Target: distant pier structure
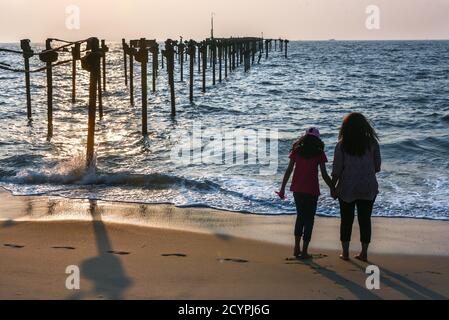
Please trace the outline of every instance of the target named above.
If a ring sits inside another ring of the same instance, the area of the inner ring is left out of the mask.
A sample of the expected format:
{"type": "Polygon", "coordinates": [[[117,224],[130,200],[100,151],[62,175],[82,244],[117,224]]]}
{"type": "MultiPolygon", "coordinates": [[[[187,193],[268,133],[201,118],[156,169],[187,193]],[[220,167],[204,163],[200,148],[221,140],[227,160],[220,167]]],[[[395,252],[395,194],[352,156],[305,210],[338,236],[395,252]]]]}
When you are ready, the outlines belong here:
{"type": "MultiPolygon", "coordinates": [[[[220,38],[214,37],[213,20],[212,14],[211,23],[211,37],[200,41],[182,39],[177,40],[167,39],[162,45],[154,39],[143,38],[130,40],[122,39],[123,76],[125,85],[129,91],[130,106],[135,106],[134,95],[135,90],[134,75],[134,63],[140,64],[141,75],[140,80],[141,100],[139,104],[142,109],[142,133],[145,137],[148,133],[148,75],[151,70],[151,92],[158,90],[170,90],[170,117],[176,117],[176,98],[175,77],[179,77],[180,81],[184,82],[185,64],[188,64],[188,83],[189,101],[193,104],[195,94],[194,90],[195,70],[200,74],[201,90],[204,94],[207,89],[207,72],[211,75],[212,86],[230,80],[230,76],[236,69],[241,68],[248,73],[255,64],[260,64],[265,52],[265,59],[269,59],[269,52],[273,51],[273,41],[275,45],[274,52],[277,52],[277,45],[279,41],[279,50],[287,58],[289,41],[285,39],[265,39],[261,37],[242,37],[220,38]],[[168,88],[157,88],[157,79],[160,73],[160,66],[167,72],[168,80],[168,88]],[[177,70],[180,75],[174,75],[177,70]]],[[[104,92],[108,90],[108,79],[107,70],[109,50],[105,40],[100,40],[96,37],[75,41],[69,41],[52,38],[46,39],[44,51],[36,52],[31,48],[30,40],[24,39],[20,41],[20,51],[7,48],[0,48],[0,69],[24,74],[27,115],[28,122],[32,122],[32,100],[31,91],[32,73],[46,72],[47,112],[47,140],[51,139],[53,135],[53,68],[71,63],[71,80],[72,84],[71,97],[71,102],[76,103],[77,99],[76,94],[77,62],[81,61],[82,69],[89,73],[88,124],[86,155],[86,166],[92,166],[95,153],[95,131],[96,115],[102,118],[104,113],[102,100],[104,92]],[[23,68],[19,69],[1,61],[1,57],[6,54],[13,54],[22,55],[24,63],[23,68]],[[41,68],[30,70],[30,59],[36,56],[44,64],[41,68]],[[71,59],[59,61],[59,52],[71,52],[71,59]]]]}

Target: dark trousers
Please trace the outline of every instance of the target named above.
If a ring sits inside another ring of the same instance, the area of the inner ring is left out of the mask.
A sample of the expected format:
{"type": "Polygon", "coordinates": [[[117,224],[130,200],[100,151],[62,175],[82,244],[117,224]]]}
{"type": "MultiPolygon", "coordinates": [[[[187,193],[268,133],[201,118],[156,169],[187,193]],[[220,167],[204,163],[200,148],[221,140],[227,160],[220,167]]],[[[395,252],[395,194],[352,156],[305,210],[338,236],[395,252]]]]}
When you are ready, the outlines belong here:
{"type": "Polygon", "coordinates": [[[312,234],[315,216],[317,208],[318,196],[303,193],[293,192],[297,213],[297,218],[295,226],[295,237],[303,237],[303,241],[310,242],[312,234]]]}
{"type": "Polygon", "coordinates": [[[354,220],[355,212],[355,207],[357,207],[357,214],[360,231],[360,239],[361,243],[370,243],[371,239],[371,216],[375,200],[357,200],[353,202],[349,203],[342,201],[344,200],[339,199],[340,207],[341,222],[340,229],[340,240],[343,242],[349,242],[351,239],[352,228],[354,220]]]}

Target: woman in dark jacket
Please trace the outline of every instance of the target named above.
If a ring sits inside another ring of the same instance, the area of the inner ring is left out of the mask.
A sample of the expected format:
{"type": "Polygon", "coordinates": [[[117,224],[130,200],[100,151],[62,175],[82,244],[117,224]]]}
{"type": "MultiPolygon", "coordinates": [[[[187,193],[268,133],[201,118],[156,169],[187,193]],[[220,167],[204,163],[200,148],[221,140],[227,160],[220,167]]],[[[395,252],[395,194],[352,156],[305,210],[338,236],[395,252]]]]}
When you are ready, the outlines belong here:
{"type": "Polygon", "coordinates": [[[344,118],[339,135],[339,141],[335,149],[332,177],[333,183],[336,187],[334,196],[339,199],[341,219],[340,236],[343,251],[340,257],[344,260],[349,260],[349,247],[356,206],[360,233],[360,239],[362,246],[362,250],[355,258],[366,262],[368,258],[368,247],[371,240],[371,216],[374,203],[378,193],[378,185],[376,177],[376,173],[380,172],[381,166],[381,157],[377,134],[366,118],[360,113],[350,113],[344,118]]]}

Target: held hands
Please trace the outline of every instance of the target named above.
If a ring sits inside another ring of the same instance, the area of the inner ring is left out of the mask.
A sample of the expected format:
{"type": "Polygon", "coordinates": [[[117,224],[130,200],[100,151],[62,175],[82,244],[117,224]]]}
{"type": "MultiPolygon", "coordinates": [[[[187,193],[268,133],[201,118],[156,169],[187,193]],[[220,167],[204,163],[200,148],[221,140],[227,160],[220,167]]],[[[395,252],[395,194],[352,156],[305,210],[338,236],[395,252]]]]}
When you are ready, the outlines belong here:
{"type": "Polygon", "coordinates": [[[337,194],[336,189],[335,187],[331,187],[330,189],[330,193],[331,197],[335,200],[338,198],[337,194]]]}

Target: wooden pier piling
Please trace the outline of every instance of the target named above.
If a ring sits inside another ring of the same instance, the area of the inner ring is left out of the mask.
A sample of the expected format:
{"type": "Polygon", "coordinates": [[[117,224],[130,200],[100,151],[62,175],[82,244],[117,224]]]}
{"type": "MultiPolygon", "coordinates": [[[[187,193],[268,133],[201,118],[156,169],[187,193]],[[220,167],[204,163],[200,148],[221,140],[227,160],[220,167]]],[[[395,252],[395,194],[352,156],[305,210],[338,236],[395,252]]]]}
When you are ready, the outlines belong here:
{"type": "Polygon", "coordinates": [[[197,64],[198,70],[198,74],[201,74],[201,61],[202,51],[201,47],[202,49],[202,45],[199,41],[199,43],[197,43],[198,60],[197,64]]]}
{"type": "Polygon", "coordinates": [[[129,48],[128,49],[128,44],[127,44],[125,39],[122,39],[123,56],[124,64],[124,68],[125,82],[125,86],[128,86],[128,79],[127,62],[127,52],[129,48]]]}
{"type": "Polygon", "coordinates": [[[100,67],[101,51],[99,47],[99,40],[96,38],[90,38],[87,43],[87,49],[90,50],[81,60],[82,62],[82,68],[90,73],[89,80],[89,98],[88,121],[88,131],[86,157],[86,167],[88,168],[95,164],[93,163],[95,152],[94,153],[95,133],[95,126],[97,91],[98,78],[100,78],[100,67]]]}
{"type": "Polygon", "coordinates": [[[269,40],[265,40],[265,51],[266,57],[264,58],[268,59],[269,55],[268,48],[269,44],[269,40]]]}
{"type": "Polygon", "coordinates": [[[182,83],[184,80],[184,57],[185,45],[182,41],[182,37],[181,40],[179,44],[178,45],[178,53],[180,68],[180,79],[182,83]]]}
{"type": "Polygon", "coordinates": [[[29,39],[24,39],[20,41],[21,45],[21,48],[23,52],[24,63],[25,71],[25,83],[26,89],[27,111],[27,117],[30,122],[32,119],[31,92],[29,91],[31,90],[30,85],[30,73],[29,58],[31,58],[34,54],[33,50],[31,48],[29,39]]]}
{"type": "Polygon", "coordinates": [[[148,53],[147,44],[145,38],[141,38],[139,42],[139,50],[136,55],[136,60],[141,63],[141,89],[142,111],[142,133],[144,136],[148,135],[147,122],[147,105],[148,101],[147,90],[147,73],[148,53]]]}
{"type": "Polygon", "coordinates": [[[72,56],[72,100],[71,98],[72,103],[76,103],[76,75],[77,61],[81,59],[80,47],[80,43],[75,43],[74,48],[73,46],[71,50],[72,56]]]}
{"type": "Polygon", "coordinates": [[[176,103],[175,98],[174,75],[174,53],[175,55],[174,45],[177,43],[170,39],[167,39],[165,43],[165,56],[167,64],[168,80],[170,90],[171,110],[171,115],[172,117],[176,116],[176,103]]]}
{"type": "Polygon", "coordinates": [[[220,41],[218,41],[218,52],[219,70],[219,81],[221,84],[222,80],[222,61],[223,51],[222,42],[220,41]]]}
{"type": "Polygon", "coordinates": [[[207,58],[207,53],[208,47],[206,43],[204,42],[203,42],[201,47],[202,65],[202,92],[205,93],[206,93],[206,76],[207,58]]]}
{"type": "Polygon", "coordinates": [[[106,54],[109,50],[109,47],[105,44],[105,40],[101,40],[102,59],[102,70],[103,78],[102,87],[103,91],[106,91],[106,83],[107,79],[106,68],[106,54]]]}
{"type": "Polygon", "coordinates": [[[52,39],[46,39],[46,49],[39,54],[39,59],[46,63],[47,88],[47,136],[49,140],[53,135],[53,86],[52,77],[53,79],[52,72],[52,63],[58,61],[58,53],[51,48],[51,43],[52,39]]]}
{"type": "Polygon", "coordinates": [[[194,97],[193,93],[194,87],[194,66],[196,55],[196,42],[192,40],[188,41],[187,53],[190,57],[189,78],[189,99],[192,104],[193,101],[193,97],[194,97]]]}
{"type": "Polygon", "coordinates": [[[213,76],[213,84],[215,87],[216,83],[216,66],[217,54],[217,50],[216,41],[214,40],[213,39],[211,43],[212,57],[211,55],[212,60],[213,76]]]}
{"type": "Polygon", "coordinates": [[[131,106],[134,106],[134,62],[133,64],[134,57],[134,53],[135,49],[130,46],[129,47],[128,55],[129,57],[129,82],[130,98],[130,102],[131,106]]]}
{"type": "Polygon", "coordinates": [[[156,41],[152,46],[151,45],[150,51],[152,54],[152,92],[154,93],[156,90],[156,82],[158,74],[158,60],[159,46],[156,41]]]}
{"type": "MultiPolygon", "coordinates": [[[[102,86],[101,69],[101,64],[100,66],[100,75],[98,78],[98,99],[98,106],[99,116],[101,120],[103,117],[103,105],[102,90],[102,86]]],[[[100,53],[102,54],[101,50],[100,53]]]]}

